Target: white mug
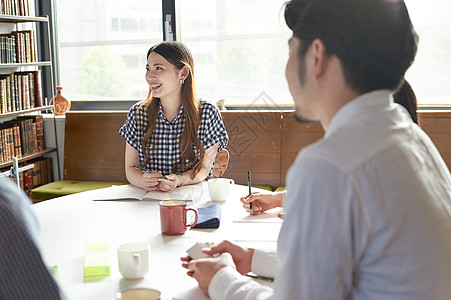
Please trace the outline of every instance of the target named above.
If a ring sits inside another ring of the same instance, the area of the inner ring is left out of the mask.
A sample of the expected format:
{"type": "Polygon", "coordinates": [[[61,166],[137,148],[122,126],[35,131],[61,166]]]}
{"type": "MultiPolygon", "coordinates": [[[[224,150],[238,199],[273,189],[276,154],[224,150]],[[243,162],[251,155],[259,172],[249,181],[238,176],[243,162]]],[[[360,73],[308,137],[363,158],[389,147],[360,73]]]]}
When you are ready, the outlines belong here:
{"type": "Polygon", "coordinates": [[[143,278],[146,274],[148,272],[149,266],[150,247],[149,244],[143,243],[126,243],[128,244],[123,244],[117,249],[119,269],[120,273],[127,279],[136,279],[143,278]]]}
{"type": "Polygon", "coordinates": [[[208,180],[208,187],[209,193],[211,200],[216,201],[226,201],[228,198],[233,184],[235,184],[234,180],[233,179],[221,178],[216,178],[208,180]]]}

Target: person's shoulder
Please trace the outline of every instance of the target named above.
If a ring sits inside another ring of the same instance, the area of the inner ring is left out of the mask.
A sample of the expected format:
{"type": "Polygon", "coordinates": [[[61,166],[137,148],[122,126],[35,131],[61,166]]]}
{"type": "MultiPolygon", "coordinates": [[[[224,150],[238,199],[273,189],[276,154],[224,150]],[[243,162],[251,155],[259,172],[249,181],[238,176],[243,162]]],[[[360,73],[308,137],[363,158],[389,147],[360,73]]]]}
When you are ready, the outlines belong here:
{"type": "Polygon", "coordinates": [[[29,200],[23,193],[19,192],[15,184],[10,180],[6,178],[0,178],[0,206],[2,210],[14,211],[18,209],[23,199],[25,199],[25,203],[29,204],[29,200]]]}
{"type": "Polygon", "coordinates": [[[128,119],[145,120],[146,120],[147,114],[145,105],[145,101],[139,101],[131,106],[128,113],[128,119]]]}
{"type": "Polygon", "coordinates": [[[129,110],[129,112],[135,112],[139,110],[140,110],[144,111],[145,109],[145,104],[144,102],[146,101],[139,101],[134,104],[133,104],[129,110]]]}
{"type": "Polygon", "coordinates": [[[200,106],[202,110],[203,111],[211,113],[211,112],[215,112],[219,111],[219,108],[214,104],[208,101],[200,99],[200,106]]]}
{"type": "Polygon", "coordinates": [[[303,161],[307,160],[322,161],[340,168],[348,169],[349,165],[355,159],[352,149],[350,146],[351,142],[346,140],[346,135],[342,136],[340,132],[330,137],[322,138],[316,142],[305,147],[299,152],[297,159],[303,161]]]}

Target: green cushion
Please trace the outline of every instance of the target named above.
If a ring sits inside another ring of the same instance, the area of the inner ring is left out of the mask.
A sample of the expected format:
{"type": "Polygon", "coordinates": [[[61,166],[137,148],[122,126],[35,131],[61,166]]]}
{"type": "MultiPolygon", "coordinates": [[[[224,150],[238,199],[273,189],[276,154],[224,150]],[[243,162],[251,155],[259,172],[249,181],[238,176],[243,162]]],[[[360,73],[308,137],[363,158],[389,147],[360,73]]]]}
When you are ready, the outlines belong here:
{"type": "Polygon", "coordinates": [[[281,186],[279,187],[275,190],[275,192],[279,192],[287,190],[285,188],[285,186],[281,186]]]}
{"type": "Polygon", "coordinates": [[[253,187],[265,190],[272,191],[272,186],[268,185],[252,185],[252,187],[253,187]]]}
{"type": "Polygon", "coordinates": [[[45,200],[61,196],[82,192],[97,189],[109,187],[113,185],[124,185],[129,183],[127,182],[111,182],[83,181],[63,180],[52,182],[47,184],[36,188],[31,191],[30,198],[34,200],[45,200]]]}

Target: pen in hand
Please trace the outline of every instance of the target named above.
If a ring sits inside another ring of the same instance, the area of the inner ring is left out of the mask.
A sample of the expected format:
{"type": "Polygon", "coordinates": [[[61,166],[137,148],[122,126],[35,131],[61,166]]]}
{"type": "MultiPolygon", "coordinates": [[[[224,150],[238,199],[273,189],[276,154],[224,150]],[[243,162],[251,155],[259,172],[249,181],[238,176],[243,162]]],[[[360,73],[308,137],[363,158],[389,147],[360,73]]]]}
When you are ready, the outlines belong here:
{"type": "MultiPolygon", "coordinates": [[[[146,169],[135,165],[134,168],[142,172],[147,173],[151,173],[155,171],[150,171],[146,169]]],[[[159,177],[161,177],[167,180],[170,179],[166,176],[161,174],[159,174],[159,177]]]]}
{"type": "MultiPolygon", "coordinates": [[[[251,194],[251,175],[249,170],[248,173],[248,183],[249,193],[249,197],[251,194]]],[[[252,211],[253,207],[253,203],[251,202],[250,202],[250,208],[252,211]]]]}

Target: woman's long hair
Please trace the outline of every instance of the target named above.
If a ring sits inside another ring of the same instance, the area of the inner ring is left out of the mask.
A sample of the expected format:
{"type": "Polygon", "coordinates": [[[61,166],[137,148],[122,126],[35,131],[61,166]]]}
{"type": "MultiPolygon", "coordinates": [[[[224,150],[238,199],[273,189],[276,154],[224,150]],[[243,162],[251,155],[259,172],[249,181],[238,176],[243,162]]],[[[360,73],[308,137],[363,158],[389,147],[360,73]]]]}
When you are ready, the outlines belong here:
{"type": "Polygon", "coordinates": [[[405,108],[409,113],[412,119],[416,124],[420,125],[420,120],[417,111],[417,99],[415,94],[411,86],[408,81],[404,79],[402,84],[400,87],[393,95],[394,102],[399,104],[405,107],[405,108]]]}
{"type": "MultiPolygon", "coordinates": [[[[168,42],[163,42],[150,48],[147,54],[147,59],[153,51],[163,57],[174,66],[177,70],[181,70],[185,66],[189,69],[189,73],[181,87],[181,100],[186,120],[185,126],[181,135],[179,143],[180,149],[180,155],[178,163],[173,168],[173,173],[178,173],[188,169],[194,169],[191,178],[194,178],[200,170],[201,166],[201,162],[204,156],[204,147],[198,136],[198,130],[201,119],[200,102],[197,97],[194,76],[194,65],[191,53],[185,45],[179,42],[173,41],[168,42]]],[[[149,92],[147,97],[143,104],[139,109],[144,106],[147,112],[149,122],[143,138],[141,144],[144,153],[145,161],[142,167],[145,167],[149,161],[149,146],[151,142],[151,138],[154,132],[158,116],[159,99],[153,97],[149,86],[149,92]]]]}

